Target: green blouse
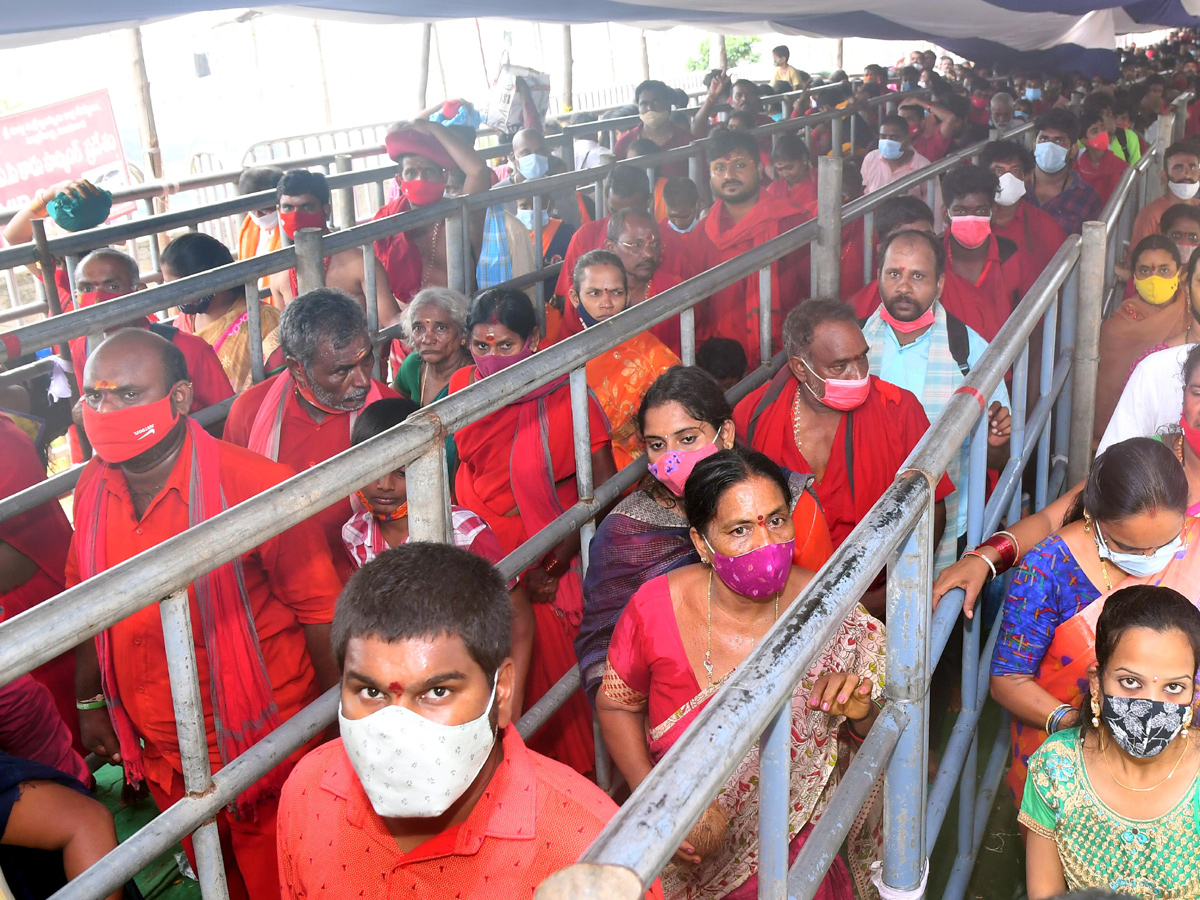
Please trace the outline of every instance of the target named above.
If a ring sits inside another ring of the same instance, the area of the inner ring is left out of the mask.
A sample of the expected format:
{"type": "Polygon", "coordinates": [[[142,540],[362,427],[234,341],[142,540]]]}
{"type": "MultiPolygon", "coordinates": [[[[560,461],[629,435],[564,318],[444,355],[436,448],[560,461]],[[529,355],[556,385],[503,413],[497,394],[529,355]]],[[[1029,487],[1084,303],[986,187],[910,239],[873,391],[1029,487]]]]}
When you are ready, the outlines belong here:
{"type": "MultiPolygon", "coordinates": [[[[423,371],[423,362],[419,354],[413,350],[402,362],[393,381],[393,388],[404,397],[413,400],[419,407],[421,404],[421,378],[423,371]]],[[[458,461],[456,446],[453,435],[448,435],[445,440],[448,475],[452,488],[458,461]]],[[[449,395],[448,384],[433,398],[432,403],[449,395]]]]}
{"type": "Polygon", "coordinates": [[[1091,784],[1084,765],[1078,727],[1053,734],[1029,760],[1027,781],[1018,820],[1032,831],[1056,842],[1069,892],[1097,886],[1147,900],[1177,900],[1200,897],[1200,810],[1200,775],[1173,810],[1154,820],[1131,819],[1118,815],[1099,798],[1091,784]]]}

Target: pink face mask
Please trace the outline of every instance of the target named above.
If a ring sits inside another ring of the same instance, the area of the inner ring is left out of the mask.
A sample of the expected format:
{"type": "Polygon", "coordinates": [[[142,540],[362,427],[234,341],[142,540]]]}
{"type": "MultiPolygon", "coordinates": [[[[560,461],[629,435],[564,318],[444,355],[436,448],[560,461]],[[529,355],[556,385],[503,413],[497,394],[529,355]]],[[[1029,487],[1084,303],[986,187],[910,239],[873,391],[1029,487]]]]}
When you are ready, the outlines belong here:
{"type": "Polygon", "coordinates": [[[726,556],[715,551],[705,537],[705,542],[712,554],[712,565],[716,574],[726,586],[740,595],[756,599],[764,599],[782,590],[788,579],[794,551],[795,539],[780,543],[768,544],[735,557],[726,556]]]}
{"type": "Polygon", "coordinates": [[[950,222],[951,234],[958,243],[968,249],[974,249],[980,247],[988,238],[991,234],[991,221],[989,216],[952,216],[950,222]]]}
{"type": "Polygon", "coordinates": [[[649,473],[658,480],[676,497],[682,497],[687,479],[698,463],[718,452],[715,436],[714,440],[707,445],[698,449],[681,451],[670,451],[648,466],[649,473]]]}
{"type": "Polygon", "coordinates": [[[825,385],[825,392],[823,397],[818,397],[810,386],[806,385],[816,398],[830,408],[841,411],[849,411],[857,408],[864,403],[868,395],[870,387],[870,379],[869,374],[860,379],[825,379],[815,373],[805,360],[800,359],[807,369],[825,385]]]}
{"type": "Polygon", "coordinates": [[[902,321],[895,318],[887,309],[885,305],[879,306],[879,313],[882,320],[898,332],[907,334],[933,325],[936,319],[932,304],[921,316],[911,321],[902,321]]]}
{"type": "Polygon", "coordinates": [[[491,354],[484,356],[473,356],[479,377],[484,378],[503,370],[508,367],[532,356],[534,351],[530,347],[530,341],[527,339],[521,350],[514,355],[506,356],[491,354]]]}

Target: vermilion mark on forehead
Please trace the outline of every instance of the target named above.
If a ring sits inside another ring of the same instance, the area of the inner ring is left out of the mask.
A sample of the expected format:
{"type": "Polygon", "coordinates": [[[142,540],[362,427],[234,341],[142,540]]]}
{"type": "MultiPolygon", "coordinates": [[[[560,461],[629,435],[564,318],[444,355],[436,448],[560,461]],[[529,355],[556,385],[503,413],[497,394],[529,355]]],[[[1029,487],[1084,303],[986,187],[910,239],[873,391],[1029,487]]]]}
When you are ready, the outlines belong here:
{"type": "Polygon", "coordinates": [[[115,390],[117,387],[117,383],[105,380],[95,382],[94,389],[99,390],[115,390]]]}
{"type": "Polygon", "coordinates": [[[389,691],[394,694],[402,694],[404,689],[403,683],[398,682],[394,681],[389,684],[389,691]]]}

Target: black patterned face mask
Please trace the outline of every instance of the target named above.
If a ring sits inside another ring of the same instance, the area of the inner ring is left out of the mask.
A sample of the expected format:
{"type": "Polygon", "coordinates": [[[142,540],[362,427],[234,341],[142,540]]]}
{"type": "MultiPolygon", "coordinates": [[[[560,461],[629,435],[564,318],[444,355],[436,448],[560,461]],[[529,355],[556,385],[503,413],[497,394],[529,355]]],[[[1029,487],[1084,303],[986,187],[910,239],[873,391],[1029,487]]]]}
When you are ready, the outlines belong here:
{"type": "Polygon", "coordinates": [[[1150,758],[1159,755],[1183,728],[1186,705],[1163,701],[1138,698],[1112,697],[1104,695],[1101,716],[1117,744],[1130,755],[1139,758],[1150,758]]]}

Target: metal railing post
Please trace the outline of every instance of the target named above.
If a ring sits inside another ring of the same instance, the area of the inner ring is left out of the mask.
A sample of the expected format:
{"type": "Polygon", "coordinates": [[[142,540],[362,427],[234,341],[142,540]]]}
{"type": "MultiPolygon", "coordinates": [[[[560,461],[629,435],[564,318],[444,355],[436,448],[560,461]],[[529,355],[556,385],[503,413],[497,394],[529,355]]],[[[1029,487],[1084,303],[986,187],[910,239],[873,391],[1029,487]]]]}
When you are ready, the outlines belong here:
{"type": "Polygon", "coordinates": [[[1106,228],[1103,222],[1084,222],[1080,249],[1078,301],[1075,318],[1075,337],[1072,362],[1071,429],[1068,450],[1068,465],[1067,484],[1076,484],[1085,477],[1091,462],[1095,421],[1095,396],[1099,357],[1099,341],[1104,295],[1104,277],[1107,266],[1106,253],[1106,228]]]}
{"type": "Polygon", "coordinates": [[[405,477],[409,510],[409,522],[410,538],[415,541],[428,541],[446,543],[453,543],[450,495],[444,439],[440,437],[433,442],[428,450],[405,467],[405,477]]]}
{"type": "Polygon", "coordinates": [[[701,204],[705,204],[712,200],[709,175],[706,163],[706,158],[704,150],[700,149],[688,158],[688,167],[689,177],[698,188],[701,204]]]}
{"type": "Polygon", "coordinates": [[[252,381],[255,385],[265,379],[265,361],[263,349],[263,336],[258,283],[255,279],[244,286],[247,314],[247,338],[249,343],[251,374],[252,381]]]}
{"type": "Polygon", "coordinates": [[[872,210],[864,215],[864,237],[863,272],[864,284],[869,284],[874,278],[874,224],[875,214],[872,210]]]}
{"type": "MultiPolygon", "coordinates": [[[[184,588],[159,602],[167,666],[174,708],[186,797],[202,796],[211,788],[212,780],[204,713],[199,684],[188,590],[184,588]]],[[[197,875],[204,900],[228,900],[228,888],[216,821],[209,820],[197,828],[193,835],[193,848],[197,866],[197,875]]]]}
{"type": "MultiPolygon", "coordinates": [[[[1175,116],[1171,113],[1158,115],[1157,122],[1158,127],[1153,148],[1154,160],[1150,168],[1157,174],[1162,174],[1165,164],[1165,152],[1172,140],[1174,121],[1175,116]]],[[[1164,188],[1161,178],[1153,177],[1147,179],[1146,189],[1147,201],[1156,199],[1163,194],[1164,188]]]]}
{"type": "MultiPolygon", "coordinates": [[[[533,225],[532,237],[535,261],[535,271],[544,268],[543,236],[542,215],[543,205],[541,195],[535,195],[532,199],[533,225]]],[[[545,339],[546,330],[545,281],[539,279],[535,286],[535,295],[534,310],[540,336],[545,339]]],[[[568,273],[568,278],[572,277],[574,273],[568,273]]]]}
{"type": "Polygon", "coordinates": [[[811,247],[811,280],[813,296],[838,298],[840,294],[840,259],[842,219],[842,170],[843,162],[840,156],[830,157],[821,157],[818,162],[818,237],[811,247]]]}
{"type": "Polygon", "coordinates": [[[790,787],[792,720],[792,700],[790,695],[780,711],[771,719],[760,740],[758,900],[787,900],[788,879],[790,787]]]}
{"type": "Polygon", "coordinates": [[[695,310],[690,308],[679,314],[680,339],[681,347],[680,359],[684,366],[689,366],[695,365],[696,351],[695,310]]]}
{"type": "Polygon", "coordinates": [[[447,286],[463,294],[469,293],[466,268],[466,262],[462,253],[463,235],[464,227],[460,207],[444,220],[445,226],[447,286]]]}
{"type": "Polygon", "coordinates": [[[841,158],[843,155],[843,143],[842,138],[844,122],[843,118],[838,117],[831,120],[830,124],[831,142],[832,146],[831,149],[833,158],[841,158]]]}
{"type": "MultiPolygon", "coordinates": [[[[354,191],[353,185],[342,188],[338,188],[333,191],[333,221],[335,229],[342,230],[355,226],[356,222],[354,191]]],[[[347,173],[351,171],[351,156],[347,154],[338,154],[334,156],[333,167],[337,174],[347,173]]]]}
{"type": "Polygon", "coordinates": [[[930,629],[933,550],[933,499],[930,487],[921,516],[897,557],[889,560],[887,580],[887,630],[885,700],[904,706],[909,717],[887,769],[884,798],[884,846],[883,877],[886,885],[903,890],[913,890],[920,884],[926,859],[925,834],[927,762],[928,747],[927,724],[928,685],[930,674],[930,629]]]}
{"type": "Polygon", "coordinates": [[[325,267],[322,246],[324,237],[321,230],[313,228],[306,228],[297,230],[295,238],[297,289],[298,296],[325,286],[325,267]]]}
{"type": "Polygon", "coordinates": [[[758,313],[760,351],[759,365],[769,366],[772,358],[772,333],[773,299],[772,266],[768,265],[758,271],[759,304],[758,313]]]}
{"type": "MultiPolygon", "coordinates": [[[[569,378],[576,471],[576,485],[579,502],[591,502],[594,498],[594,482],[592,466],[588,387],[586,377],[586,368],[582,366],[571,371],[569,378]]],[[[588,569],[590,542],[595,530],[595,519],[590,519],[580,528],[580,555],[581,577],[588,569]]]]}

